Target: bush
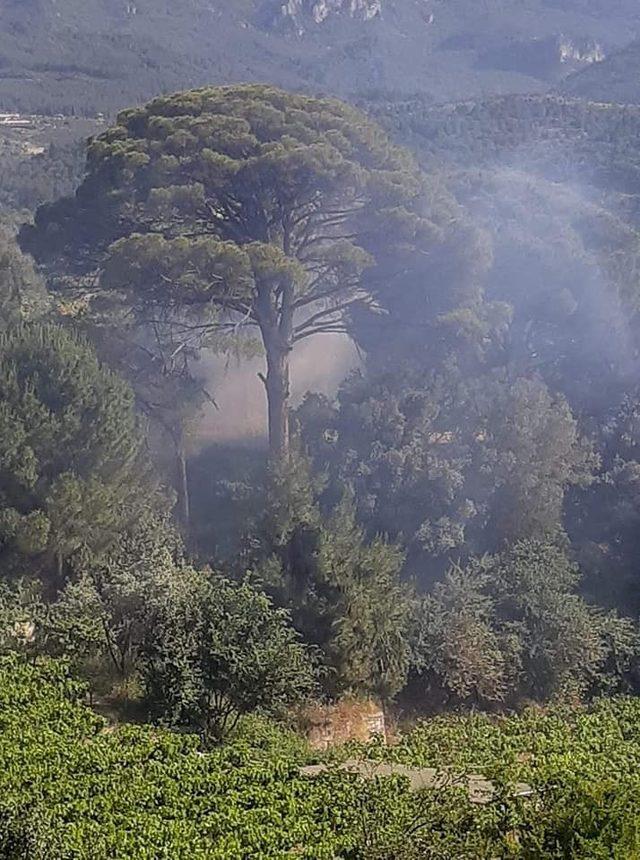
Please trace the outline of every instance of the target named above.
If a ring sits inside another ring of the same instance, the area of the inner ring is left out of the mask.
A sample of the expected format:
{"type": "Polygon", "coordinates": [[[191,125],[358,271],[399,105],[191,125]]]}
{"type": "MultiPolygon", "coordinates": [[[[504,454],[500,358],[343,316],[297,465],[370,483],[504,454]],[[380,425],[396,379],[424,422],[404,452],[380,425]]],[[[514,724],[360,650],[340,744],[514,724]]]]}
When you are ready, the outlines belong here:
{"type": "Polygon", "coordinates": [[[247,583],[239,584],[211,573],[184,569],[180,578],[167,579],[165,591],[157,595],[148,620],[146,641],[143,646],[143,673],[149,695],[161,715],[171,724],[198,729],[206,740],[219,740],[235,727],[241,715],[258,710],[275,715],[309,695],[314,688],[315,675],[310,652],[300,643],[285,611],[273,607],[268,597],[247,583]]]}

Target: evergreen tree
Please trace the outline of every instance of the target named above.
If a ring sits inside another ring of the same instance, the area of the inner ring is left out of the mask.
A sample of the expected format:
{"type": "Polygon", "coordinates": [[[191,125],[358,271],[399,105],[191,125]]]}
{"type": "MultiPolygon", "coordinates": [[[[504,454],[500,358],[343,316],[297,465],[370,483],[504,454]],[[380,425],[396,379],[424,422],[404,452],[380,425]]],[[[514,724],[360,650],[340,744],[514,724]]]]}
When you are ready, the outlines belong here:
{"type": "Polygon", "coordinates": [[[205,342],[212,331],[236,332],[246,327],[257,329],[265,350],[267,371],[263,379],[267,394],[271,451],[279,457],[288,453],[289,363],[296,343],[319,333],[345,331],[345,315],[356,306],[371,303],[375,278],[388,280],[390,271],[399,272],[417,245],[423,250],[440,241],[452,214],[444,195],[427,186],[407,153],[390,143],[386,135],[360,112],[337,101],[288,94],[274,88],[257,85],[198,90],[152,101],[147,107],[121,112],[116,125],[89,146],[87,175],[75,197],[39,209],[35,227],[23,229],[22,243],[50,264],[66,260],[67,271],[103,269],[102,287],[124,292],[142,324],[149,326],[173,354],[205,342]],[[386,262],[372,282],[365,275],[380,253],[386,262]]]}
{"type": "Polygon", "coordinates": [[[257,565],[258,573],[278,602],[290,612],[294,625],[306,641],[320,649],[326,670],[325,686],[333,695],[347,691],[358,694],[374,694],[386,699],[392,699],[405,683],[409,667],[410,653],[409,634],[412,621],[413,599],[411,588],[402,582],[403,552],[377,535],[369,541],[356,522],[353,500],[345,495],[329,517],[321,517],[315,495],[322,484],[314,486],[308,462],[299,456],[272,475],[267,507],[261,529],[261,562],[257,565]]]}
{"type": "Polygon", "coordinates": [[[563,530],[564,498],[568,488],[588,485],[598,461],[588,443],[580,437],[576,421],[563,398],[553,396],[540,380],[514,379],[488,371],[464,379],[457,369],[421,375],[410,365],[392,366],[386,373],[357,373],[343,384],[335,403],[317,395],[309,396],[295,414],[317,470],[326,470],[329,480],[324,502],[331,507],[346,484],[354,494],[359,517],[370,534],[385,533],[406,546],[409,565],[425,582],[442,573],[449,559],[499,550],[505,541],[554,536],[563,530]]]}
{"type": "Polygon", "coordinates": [[[140,516],[142,512],[162,502],[150,479],[140,424],[135,412],[132,391],[122,380],[99,363],[90,345],[70,332],[50,324],[20,324],[0,334],[0,564],[5,573],[23,574],[26,558],[30,570],[41,570],[60,585],[68,560],[84,546],[95,552],[109,545],[125,526],[140,516]]]}

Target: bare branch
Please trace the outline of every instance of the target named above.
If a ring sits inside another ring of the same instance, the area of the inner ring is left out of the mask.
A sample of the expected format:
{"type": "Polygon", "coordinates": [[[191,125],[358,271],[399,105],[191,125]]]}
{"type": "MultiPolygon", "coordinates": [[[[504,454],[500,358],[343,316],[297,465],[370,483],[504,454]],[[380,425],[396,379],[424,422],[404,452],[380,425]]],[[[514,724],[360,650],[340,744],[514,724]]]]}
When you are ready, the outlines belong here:
{"type": "Polygon", "coordinates": [[[334,306],[330,306],[310,316],[302,323],[295,327],[295,334],[298,335],[306,329],[313,326],[317,322],[323,320],[329,321],[329,318],[342,313],[343,311],[357,303],[363,302],[363,296],[355,296],[334,306]]]}
{"type": "Polygon", "coordinates": [[[325,326],[319,326],[312,329],[305,330],[304,332],[293,337],[293,343],[297,343],[309,337],[320,334],[327,334],[331,333],[344,334],[348,334],[349,331],[345,324],[336,323],[334,324],[328,324],[325,326]]]}
{"type": "MultiPolygon", "coordinates": [[[[357,282],[351,285],[345,286],[344,282],[338,284],[321,292],[314,292],[315,286],[321,283],[321,279],[315,279],[310,286],[308,292],[297,299],[294,305],[294,309],[298,309],[329,298],[335,295],[356,287],[357,282]]],[[[360,300],[364,300],[367,294],[363,294],[360,300]]]]}

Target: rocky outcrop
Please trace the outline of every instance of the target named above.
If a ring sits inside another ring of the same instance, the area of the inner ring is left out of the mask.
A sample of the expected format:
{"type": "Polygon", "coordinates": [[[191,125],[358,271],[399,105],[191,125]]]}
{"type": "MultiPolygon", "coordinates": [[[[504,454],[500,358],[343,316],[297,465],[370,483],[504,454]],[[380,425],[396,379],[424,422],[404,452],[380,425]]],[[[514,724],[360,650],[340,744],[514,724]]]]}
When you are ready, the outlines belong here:
{"type": "Polygon", "coordinates": [[[377,736],[387,741],[387,732],[384,711],[379,704],[371,700],[363,701],[344,699],[329,705],[318,705],[307,708],[299,715],[300,728],[306,736],[312,748],[323,750],[351,741],[367,743],[377,736]]]}
{"type": "Polygon", "coordinates": [[[382,12],[382,0],[286,0],[280,7],[281,17],[286,22],[293,24],[299,32],[303,32],[312,24],[322,24],[334,15],[345,15],[354,20],[366,22],[380,16],[382,12]]]}
{"type": "Polygon", "coordinates": [[[559,58],[561,63],[582,66],[604,61],[605,57],[605,53],[602,47],[598,43],[591,40],[581,40],[579,43],[569,38],[561,37],[558,41],[558,48],[559,58]]]}
{"type": "Polygon", "coordinates": [[[580,39],[560,35],[521,41],[510,41],[488,49],[479,54],[479,63],[481,67],[521,73],[544,80],[553,80],[564,76],[577,69],[602,62],[605,58],[605,53],[601,45],[593,39],[584,38],[580,39]]]}
{"type": "Polygon", "coordinates": [[[576,96],[599,102],[614,102],[620,104],[640,104],[640,89],[637,84],[640,77],[640,41],[636,40],[621,50],[610,54],[603,62],[584,64],[563,83],[562,91],[572,96],[576,96]]]}

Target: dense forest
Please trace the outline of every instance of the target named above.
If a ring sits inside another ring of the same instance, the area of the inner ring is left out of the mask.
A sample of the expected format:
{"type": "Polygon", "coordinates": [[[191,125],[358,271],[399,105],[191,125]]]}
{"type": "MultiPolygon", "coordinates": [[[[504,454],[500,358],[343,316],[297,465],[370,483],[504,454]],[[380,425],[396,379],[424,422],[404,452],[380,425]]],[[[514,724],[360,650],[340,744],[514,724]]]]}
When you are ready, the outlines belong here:
{"type": "Polygon", "coordinates": [[[0,578],[0,856],[9,860],[81,858],[283,858],[389,860],[469,858],[632,858],[640,855],[637,819],[640,742],[640,328],[640,108],[550,95],[501,95],[443,104],[422,96],[369,92],[350,103],[249,83],[187,90],[121,111],[113,121],[31,120],[33,128],[5,133],[0,159],[0,578]],[[304,737],[309,712],[343,702],[375,702],[396,735],[317,752],[304,737]],[[238,402],[245,396],[242,380],[258,366],[258,434],[237,422],[223,440],[211,431],[210,417],[224,412],[220,379],[238,402]],[[323,368],[347,340],[356,350],[338,385],[302,391],[301,354],[323,368]]]}

